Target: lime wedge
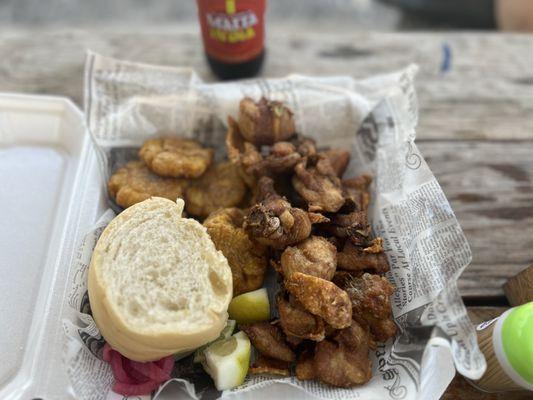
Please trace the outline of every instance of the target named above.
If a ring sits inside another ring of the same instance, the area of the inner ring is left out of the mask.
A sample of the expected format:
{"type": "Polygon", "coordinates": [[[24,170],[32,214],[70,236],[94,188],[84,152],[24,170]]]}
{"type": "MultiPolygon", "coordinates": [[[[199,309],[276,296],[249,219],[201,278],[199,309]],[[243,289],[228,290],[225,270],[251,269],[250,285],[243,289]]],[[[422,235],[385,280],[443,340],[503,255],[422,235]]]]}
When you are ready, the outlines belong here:
{"type": "Polygon", "coordinates": [[[248,324],[268,320],[270,317],[270,305],[267,291],[264,287],[257,290],[239,295],[233,298],[229,305],[228,312],[231,319],[236,320],[238,324],[248,324]]]}
{"type": "Polygon", "coordinates": [[[236,321],[229,319],[226,325],[221,332],[218,338],[211,342],[204,345],[195,350],[193,362],[198,363],[205,361],[204,352],[206,348],[212,344],[218,341],[229,338],[233,334],[236,325],[236,321]]]}
{"type": "Polygon", "coordinates": [[[202,364],[207,373],[211,376],[214,381],[216,388],[221,391],[233,388],[243,383],[247,374],[250,362],[251,348],[251,344],[246,334],[241,331],[227,339],[219,340],[207,347],[204,352],[205,360],[202,364]]]}

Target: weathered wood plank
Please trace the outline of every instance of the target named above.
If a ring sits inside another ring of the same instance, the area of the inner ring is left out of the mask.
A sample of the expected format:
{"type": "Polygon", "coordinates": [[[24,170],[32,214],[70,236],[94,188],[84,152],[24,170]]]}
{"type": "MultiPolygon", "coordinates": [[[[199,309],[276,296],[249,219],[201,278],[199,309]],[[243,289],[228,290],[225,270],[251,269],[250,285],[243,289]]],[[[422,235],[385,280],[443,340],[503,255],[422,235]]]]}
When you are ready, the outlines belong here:
{"type": "Polygon", "coordinates": [[[533,301],[533,263],[516,275],[510,278],[504,285],[504,291],[509,303],[513,306],[517,306],[533,301]]]}
{"type": "MultiPolygon", "coordinates": [[[[292,73],[324,75],[345,74],[361,77],[393,70],[414,62],[421,66],[417,82],[420,110],[419,139],[516,139],[533,138],[533,75],[530,67],[533,55],[533,36],[523,35],[464,33],[343,33],[327,34],[318,30],[291,29],[270,24],[268,31],[268,55],[262,76],[282,76],[292,73]]],[[[109,30],[88,32],[78,31],[35,32],[29,31],[0,31],[0,90],[66,95],[80,103],[82,98],[82,74],[85,49],[89,48],[107,55],[145,62],[172,65],[186,65],[194,67],[203,78],[212,79],[205,62],[197,27],[184,25],[178,28],[139,31],[138,29],[118,32],[109,30]]]]}
{"type": "Polygon", "coordinates": [[[506,280],[533,262],[533,141],[512,142],[448,141],[442,142],[428,141],[419,143],[419,147],[444,190],[469,241],[473,254],[473,261],[460,278],[459,285],[462,294],[467,297],[479,296],[486,298],[504,297],[502,286],[506,280]]]}

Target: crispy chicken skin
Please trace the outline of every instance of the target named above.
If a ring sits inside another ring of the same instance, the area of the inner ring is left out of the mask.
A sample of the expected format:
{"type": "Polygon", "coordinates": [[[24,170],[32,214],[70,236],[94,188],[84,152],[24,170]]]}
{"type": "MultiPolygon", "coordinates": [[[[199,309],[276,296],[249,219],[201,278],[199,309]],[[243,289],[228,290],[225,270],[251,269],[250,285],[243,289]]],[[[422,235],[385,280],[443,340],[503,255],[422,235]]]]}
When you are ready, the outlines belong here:
{"type": "Polygon", "coordinates": [[[342,183],[343,195],[345,199],[345,206],[351,211],[367,211],[370,200],[370,196],[369,189],[372,179],[369,175],[364,174],[353,178],[343,180],[342,183]]]}
{"type": "Polygon", "coordinates": [[[382,246],[382,238],[379,237],[374,239],[364,247],[354,245],[351,241],[346,242],[342,251],[337,254],[339,268],[350,271],[370,271],[374,273],[381,274],[385,273],[389,271],[389,265],[382,246]]]}
{"type": "Polygon", "coordinates": [[[345,201],[342,194],[341,183],[329,159],[319,155],[317,159],[316,163],[310,163],[304,160],[296,165],[294,169],[295,174],[292,181],[295,190],[307,203],[309,212],[336,212],[341,208],[345,201]]]}
{"type": "Polygon", "coordinates": [[[205,220],[203,224],[206,228],[217,249],[221,251],[227,259],[232,271],[233,285],[233,294],[234,296],[260,288],[263,284],[264,277],[267,267],[266,247],[258,243],[251,240],[242,227],[243,220],[245,215],[244,211],[237,208],[227,208],[218,211],[212,214],[205,220]]]}
{"type": "Polygon", "coordinates": [[[139,152],[139,157],[146,163],[150,170],[163,177],[186,178],[197,178],[203,175],[212,162],[214,153],[212,149],[205,148],[194,140],[175,137],[149,139],[144,143],[139,152]]]}
{"type": "Polygon", "coordinates": [[[346,170],[350,160],[350,152],[346,150],[338,149],[330,149],[332,150],[327,150],[319,154],[328,159],[336,175],[341,178],[346,170]]]}
{"type": "Polygon", "coordinates": [[[229,159],[240,167],[247,183],[252,187],[256,179],[262,176],[273,176],[292,173],[295,165],[301,161],[303,157],[316,154],[315,144],[313,140],[300,135],[296,135],[288,141],[276,141],[261,154],[260,147],[251,142],[245,140],[242,135],[238,125],[230,116],[228,119],[228,130],[226,136],[226,147],[229,159]]]}
{"type": "Polygon", "coordinates": [[[309,380],[317,378],[314,361],[314,352],[308,349],[303,351],[299,356],[296,364],[295,371],[296,377],[300,380],[309,380]]]}
{"type": "Polygon", "coordinates": [[[316,341],[324,340],[325,335],[324,321],[320,317],[309,312],[291,296],[286,300],[284,296],[280,295],[277,298],[277,303],[281,326],[283,331],[287,336],[316,341]]]}
{"type": "Polygon", "coordinates": [[[340,387],[350,387],[363,384],[369,381],[371,377],[371,362],[368,355],[369,347],[369,340],[368,333],[358,324],[354,321],[350,326],[340,331],[331,339],[327,339],[318,343],[315,348],[314,365],[317,378],[322,381],[329,384],[340,387]]]}
{"type": "Polygon", "coordinates": [[[249,371],[250,374],[263,374],[283,376],[290,376],[290,363],[272,358],[264,356],[263,354],[259,353],[254,363],[250,366],[249,371]]]}
{"type": "Polygon", "coordinates": [[[346,214],[338,213],[329,217],[329,221],[321,225],[320,230],[335,237],[342,239],[347,239],[352,243],[360,245],[364,244],[368,241],[368,237],[370,233],[370,229],[367,218],[366,211],[353,211],[346,214]]]}
{"type": "Polygon", "coordinates": [[[247,96],[239,103],[239,109],[238,124],[242,135],[247,141],[257,145],[271,145],[279,141],[283,141],[291,137],[295,132],[295,127],[292,112],[285,106],[281,102],[268,100],[263,97],[257,102],[247,96]]]}
{"type": "Polygon", "coordinates": [[[281,256],[281,265],[284,276],[288,276],[294,272],[300,272],[327,280],[331,280],[335,272],[337,263],[336,256],[337,252],[335,246],[326,239],[319,236],[310,236],[310,237],[294,246],[290,246],[285,249],[281,256]]]}
{"type": "Polygon", "coordinates": [[[323,318],[325,322],[338,329],[346,328],[351,324],[352,312],[351,301],[346,292],[331,282],[326,280],[298,272],[295,272],[285,278],[285,287],[304,307],[308,311],[323,318]]]}
{"type": "Polygon", "coordinates": [[[253,240],[276,249],[282,249],[289,245],[297,243],[309,237],[311,230],[311,224],[307,212],[298,208],[293,208],[286,199],[280,196],[275,192],[272,179],[267,177],[262,177],[258,182],[259,194],[255,197],[261,202],[251,207],[244,221],[244,228],[253,240]]]}
{"type": "Polygon", "coordinates": [[[394,336],[397,330],[396,326],[392,320],[390,298],[394,291],[393,285],[384,277],[367,273],[359,277],[355,277],[348,282],[345,290],[348,294],[352,303],[353,317],[363,324],[367,324],[374,339],[379,342],[383,342],[394,336]]]}
{"type": "Polygon", "coordinates": [[[254,347],[262,354],[267,357],[287,362],[293,362],[296,358],[294,351],[289,347],[285,340],[283,332],[278,326],[270,324],[269,322],[261,322],[258,323],[240,326],[240,329],[246,333],[254,347]]]}
{"type": "Polygon", "coordinates": [[[183,198],[187,187],[189,184],[187,180],[171,178],[163,178],[151,172],[143,162],[139,161],[132,161],[115,171],[110,178],[108,184],[108,190],[110,195],[119,206],[126,208],[145,200],[153,196],[162,197],[175,201],[178,198],[183,198]]]}

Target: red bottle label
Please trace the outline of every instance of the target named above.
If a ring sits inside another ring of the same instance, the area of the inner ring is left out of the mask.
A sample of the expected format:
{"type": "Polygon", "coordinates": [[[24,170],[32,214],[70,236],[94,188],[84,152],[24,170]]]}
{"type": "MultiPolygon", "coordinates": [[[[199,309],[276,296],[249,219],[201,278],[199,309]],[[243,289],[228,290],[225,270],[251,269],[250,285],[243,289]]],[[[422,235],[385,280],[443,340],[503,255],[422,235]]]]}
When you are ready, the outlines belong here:
{"type": "Polygon", "coordinates": [[[200,21],[205,51],[210,56],[220,61],[230,63],[237,63],[249,61],[259,55],[263,51],[264,37],[264,22],[265,0],[197,0],[200,21]]]}

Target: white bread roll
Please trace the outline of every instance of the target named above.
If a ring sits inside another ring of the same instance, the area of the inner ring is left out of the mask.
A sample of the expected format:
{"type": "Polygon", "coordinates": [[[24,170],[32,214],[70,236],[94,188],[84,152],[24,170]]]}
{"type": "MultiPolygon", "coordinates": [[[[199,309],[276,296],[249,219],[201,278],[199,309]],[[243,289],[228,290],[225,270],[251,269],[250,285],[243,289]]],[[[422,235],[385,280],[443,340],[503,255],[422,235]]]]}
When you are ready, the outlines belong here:
{"type": "Polygon", "coordinates": [[[117,216],[105,229],[99,239],[93,253],[89,270],[88,286],[89,298],[94,319],[103,336],[112,347],[128,358],[138,361],[153,361],[172,354],[188,352],[217,338],[227,321],[227,309],[232,296],[232,281],[231,270],[225,257],[215,247],[204,227],[194,219],[181,218],[184,202],[179,198],[176,203],[166,199],[154,197],[130,207],[117,216]]]}

